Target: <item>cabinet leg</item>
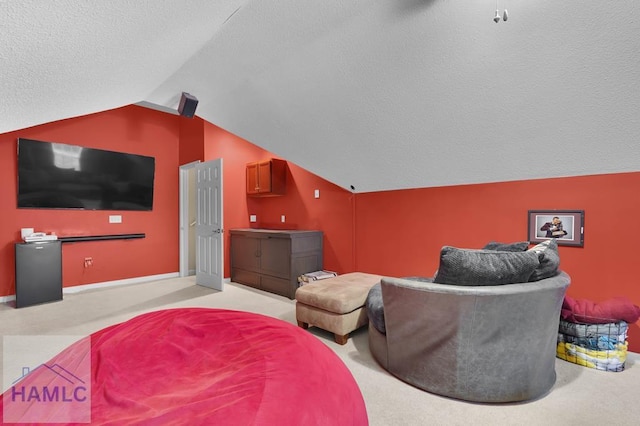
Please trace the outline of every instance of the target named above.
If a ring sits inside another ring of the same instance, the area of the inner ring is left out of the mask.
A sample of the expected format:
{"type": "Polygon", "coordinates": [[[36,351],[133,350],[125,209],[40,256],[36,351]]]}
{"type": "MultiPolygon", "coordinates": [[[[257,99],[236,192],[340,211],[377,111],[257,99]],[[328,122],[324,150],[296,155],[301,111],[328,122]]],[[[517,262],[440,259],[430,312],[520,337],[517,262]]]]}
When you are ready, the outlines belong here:
{"type": "Polygon", "coordinates": [[[300,327],[304,329],[308,329],[309,325],[308,323],[300,321],[297,321],[299,327],[300,327]]]}
{"type": "Polygon", "coordinates": [[[346,344],[349,336],[349,334],[343,335],[334,334],[334,338],[335,342],[341,345],[342,345],[346,344]]]}

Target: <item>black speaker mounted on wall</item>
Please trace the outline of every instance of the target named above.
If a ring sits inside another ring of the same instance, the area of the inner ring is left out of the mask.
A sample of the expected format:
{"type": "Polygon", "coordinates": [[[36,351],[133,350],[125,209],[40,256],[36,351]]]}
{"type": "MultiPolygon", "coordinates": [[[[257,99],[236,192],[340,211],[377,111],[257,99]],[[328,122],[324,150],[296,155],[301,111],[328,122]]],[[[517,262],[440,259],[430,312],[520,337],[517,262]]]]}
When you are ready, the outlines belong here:
{"type": "Polygon", "coordinates": [[[198,99],[196,97],[185,92],[182,92],[180,102],[178,108],[179,115],[189,118],[193,118],[198,103],[198,99]]]}

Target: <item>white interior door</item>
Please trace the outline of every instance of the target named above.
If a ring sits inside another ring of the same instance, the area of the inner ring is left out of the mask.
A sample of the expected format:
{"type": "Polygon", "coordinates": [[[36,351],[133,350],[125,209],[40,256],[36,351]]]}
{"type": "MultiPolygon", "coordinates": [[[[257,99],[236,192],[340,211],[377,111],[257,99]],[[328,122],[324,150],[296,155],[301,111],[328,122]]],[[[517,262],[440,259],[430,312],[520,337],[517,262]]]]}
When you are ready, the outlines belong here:
{"type": "Polygon", "coordinates": [[[179,276],[184,277],[197,274],[195,266],[196,261],[195,228],[196,221],[195,166],[201,162],[197,161],[180,166],[180,248],[180,265],[179,276]]]}
{"type": "Polygon", "coordinates": [[[222,197],[222,159],[196,164],[196,220],[195,229],[196,251],[196,284],[223,291],[224,267],[222,197]]]}

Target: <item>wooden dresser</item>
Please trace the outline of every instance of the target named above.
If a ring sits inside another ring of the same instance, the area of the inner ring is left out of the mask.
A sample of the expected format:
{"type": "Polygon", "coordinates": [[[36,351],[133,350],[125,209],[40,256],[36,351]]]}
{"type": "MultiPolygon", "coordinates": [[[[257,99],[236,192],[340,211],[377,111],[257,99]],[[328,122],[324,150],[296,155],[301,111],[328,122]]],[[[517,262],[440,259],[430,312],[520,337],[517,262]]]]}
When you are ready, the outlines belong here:
{"type": "Polygon", "coordinates": [[[323,269],[323,235],[322,231],[302,230],[236,229],[232,229],[230,233],[231,237],[230,251],[231,255],[231,281],[239,283],[294,299],[298,283],[297,278],[302,274],[323,269]]]}

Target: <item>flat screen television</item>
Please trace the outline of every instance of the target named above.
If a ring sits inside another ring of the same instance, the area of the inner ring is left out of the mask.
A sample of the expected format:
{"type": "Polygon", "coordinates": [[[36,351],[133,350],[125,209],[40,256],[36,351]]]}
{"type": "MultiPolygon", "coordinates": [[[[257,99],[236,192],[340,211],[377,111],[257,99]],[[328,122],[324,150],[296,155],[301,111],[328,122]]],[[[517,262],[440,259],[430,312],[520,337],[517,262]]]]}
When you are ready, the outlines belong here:
{"type": "Polygon", "coordinates": [[[155,159],[151,157],[50,142],[19,138],[18,143],[18,177],[17,208],[109,210],[128,210],[151,211],[153,206],[155,159]]]}

